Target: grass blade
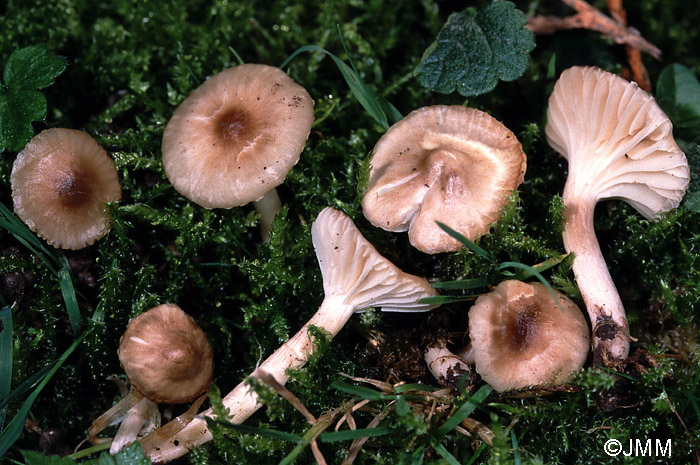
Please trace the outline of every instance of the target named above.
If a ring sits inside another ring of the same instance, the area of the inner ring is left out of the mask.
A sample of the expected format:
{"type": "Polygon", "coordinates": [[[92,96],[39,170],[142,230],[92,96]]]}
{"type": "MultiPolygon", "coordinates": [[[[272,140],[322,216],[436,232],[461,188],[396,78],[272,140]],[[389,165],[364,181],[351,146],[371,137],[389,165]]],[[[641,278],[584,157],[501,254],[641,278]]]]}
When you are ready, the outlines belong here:
{"type": "Polygon", "coordinates": [[[319,436],[319,441],[326,443],[332,442],[353,440],[366,437],[376,437],[394,433],[398,430],[387,427],[375,427],[373,428],[363,428],[352,430],[346,430],[323,433],[319,436]]]}
{"type": "Polygon", "coordinates": [[[284,68],[295,58],[302,53],[307,52],[320,52],[329,56],[335,63],[349,87],[351,91],[358,101],[369,114],[374,119],[386,129],[389,127],[389,119],[393,122],[401,120],[403,116],[390,102],[373,91],[366,85],[355,67],[350,54],[347,49],[346,45],[339,27],[337,28],[340,35],[341,43],[350,63],[350,66],[331,52],[321,47],[314,45],[310,45],[302,46],[291,54],[279,67],[284,68]]]}
{"type": "Polygon", "coordinates": [[[228,421],[225,421],[209,417],[205,417],[207,422],[214,422],[220,425],[245,434],[252,434],[271,439],[275,439],[292,442],[296,443],[302,441],[302,436],[295,434],[285,432],[271,429],[255,427],[242,424],[235,424],[228,421]]]}
{"type": "Polygon", "coordinates": [[[512,445],[514,457],[514,465],[521,465],[521,459],[520,452],[519,452],[517,439],[512,429],[510,433],[511,437],[512,445]]]}
{"type": "Polygon", "coordinates": [[[341,392],[357,396],[364,399],[373,400],[392,400],[396,399],[396,395],[386,395],[368,387],[352,385],[341,381],[332,381],[331,387],[341,392]]]}
{"type": "MultiPolygon", "coordinates": [[[[541,273],[557,265],[569,256],[569,254],[563,254],[550,258],[542,262],[531,267],[531,269],[535,270],[541,273]]],[[[523,281],[535,275],[528,269],[520,269],[515,273],[513,278],[522,281],[523,281]]]]}
{"type": "Polygon", "coordinates": [[[90,330],[85,330],[59,358],[30,395],[17,413],[0,435],[0,457],[4,455],[20,436],[23,430],[29,412],[33,404],[43,389],[55,374],[65,361],[73,352],[87,335],[90,330]]]}
{"type": "Polygon", "coordinates": [[[545,287],[550,295],[557,304],[562,311],[567,311],[556,296],[553,289],[547,280],[546,280],[541,273],[532,267],[518,262],[503,262],[498,265],[498,270],[501,271],[506,268],[515,268],[524,270],[531,274],[531,276],[535,276],[545,287]]]}
{"type": "Polygon", "coordinates": [[[476,295],[470,295],[468,296],[437,296],[421,298],[418,302],[421,304],[438,305],[460,302],[464,301],[471,300],[477,297],[476,295]]]}
{"type": "Polygon", "coordinates": [[[430,439],[430,443],[433,448],[442,458],[446,460],[448,464],[453,465],[461,465],[459,461],[438,441],[438,439],[431,435],[430,439]]]}
{"type": "Polygon", "coordinates": [[[61,258],[65,263],[59,271],[58,273],[59,283],[68,314],[70,324],[74,335],[79,334],[81,326],[81,318],[76,295],[72,279],[69,265],[65,255],[61,253],[61,258]]]}
{"type": "Polygon", "coordinates": [[[484,385],[473,395],[469,396],[469,400],[462,405],[452,416],[435,431],[436,436],[441,436],[446,434],[452,430],[475,410],[488,396],[494,389],[488,385],[484,385]]]}
{"type": "Polygon", "coordinates": [[[440,221],[436,221],[437,225],[450,236],[457,240],[473,252],[482,257],[492,262],[495,262],[495,258],[492,256],[482,248],[461,234],[440,221]]]}
{"type": "Polygon", "coordinates": [[[439,289],[474,289],[487,286],[489,281],[484,277],[480,278],[469,279],[450,281],[436,282],[431,284],[432,287],[439,289]]]}
{"type": "MultiPolygon", "coordinates": [[[[12,313],[10,307],[5,307],[0,310],[0,399],[5,399],[9,396],[11,388],[12,372],[13,340],[12,313]]],[[[6,404],[0,408],[0,430],[4,427],[4,423],[6,414],[6,404]]]]}

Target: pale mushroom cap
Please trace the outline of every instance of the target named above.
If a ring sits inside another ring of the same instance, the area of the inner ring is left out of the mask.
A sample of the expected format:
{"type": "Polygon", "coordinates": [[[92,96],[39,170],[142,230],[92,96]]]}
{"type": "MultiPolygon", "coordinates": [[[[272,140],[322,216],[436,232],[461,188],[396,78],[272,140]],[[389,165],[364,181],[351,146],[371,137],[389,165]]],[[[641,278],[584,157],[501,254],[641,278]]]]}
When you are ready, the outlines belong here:
{"type": "Polygon", "coordinates": [[[121,200],[121,188],[115,164],[104,149],[87,133],[74,129],[52,128],[43,131],[31,139],[15,160],[11,175],[12,196],[16,213],[31,229],[53,246],[68,249],[78,249],[88,246],[105,235],[111,226],[105,203],[121,200]]]}
{"type": "Polygon", "coordinates": [[[149,310],[131,320],[120,341],[119,359],[134,389],[152,401],[175,404],[188,402],[207,390],[213,373],[213,358],[210,344],[203,331],[191,317],[174,304],[163,304],[149,310]]]}
{"type": "Polygon", "coordinates": [[[166,175],[177,191],[190,200],[206,208],[231,208],[262,198],[264,194],[282,183],[290,170],[298,161],[307,139],[314,119],[313,102],[307,91],[278,68],[259,64],[245,64],[224,70],[207,80],[179,105],[165,128],[162,144],[163,162],[166,175]]]}
{"type": "Polygon", "coordinates": [[[567,184],[570,195],[592,197],[596,200],[616,198],[627,201],[645,217],[650,218],[676,207],[682,199],[689,182],[689,167],[685,156],[673,139],[671,121],[652,97],[633,83],[596,67],[572,67],[562,72],[549,101],[546,135],[550,145],[567,159],[569,164],[569,176],[567,184]]]}
{"type": "Polygon", "coordinates": [[[578,307],[567,297],[555,291],[564,311],[555,302],[542,284],[507,280],[499,284],[492,292],[480,296],[469,312],[469,330],[476,370],[486,382],[500,392],[532,386],[565,382],[571,374],[583,366],[587,357],[590,342],[588,325],[578,307]]]}
{"type": "Polygon", "coordinates": [[[349,217],[339,210],[327,206],[318,216],[312,227],[312,239],[323,278],[323,285],[326,298],[341,298],[343,304],[353,308],[357,311],[376,306],[385,311],[405,312],[410,311],[428,311],[436,305],[418,303],[419,299],[437,295],[436,290],[423,278],[403,272],[379,253],[375,248],[360,232],[349,217]]]}
{"type": "Polygon", "coordinates": [[[490,225],[498,220],[500,211],[512,193],[523,181],[526,168],[526,157],[515,135],[496,119],[479,110],[458,106],[431,106],[416,110],[390,128],[378,141],[373,151],[368,189],[362,201],[363,213],[373,225],[394,232],[408,231],[410,243],[423,252],[434,253],[460,250],[461,244],[436,226],[435,220],[445,223],[471,240],[488,232],[490,225]]]}

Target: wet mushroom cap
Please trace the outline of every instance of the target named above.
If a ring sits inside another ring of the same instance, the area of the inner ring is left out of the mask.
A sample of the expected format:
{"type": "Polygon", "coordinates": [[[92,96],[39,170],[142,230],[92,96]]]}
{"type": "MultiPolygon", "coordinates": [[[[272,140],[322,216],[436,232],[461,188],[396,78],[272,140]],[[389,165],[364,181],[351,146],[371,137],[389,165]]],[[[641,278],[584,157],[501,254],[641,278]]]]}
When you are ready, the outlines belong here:
{"type": "Polygon", "coordinates": [[[78,130],[59,128],[51,128],[43,131],[31,139],[15,160],[11,176],[12,195],[15,212],[31,229],[53,246],[68,249],[78,249],[88,246],[105,235],[111,226],[105,203],[121,200],[121,188],[115,164],[108,154],[89,134],[78,130]]]}
{"type": "Polygon", "coordinates": [[[520,144],[513,133],[491,116],[479,110],[458,106],[430,106],[416,110],[390,128],[378,141],[373,151],[368,189],[362,200],[363,213],[373,225],[394,232],[408,231],[410,243],[423,252],[432,253],[455,251],[461,249],[461,244],[441,230],[434,221],[441,221],[472,240],[490,230],[490,225],[498,220],[501,210],[512,193],[523,181],[526,168],[526,157],[520,144]]]}
{"type": "Polygon", "coordinates": [[[179,105],[165,128],[162,144],[163,162],[166,175],[177,191],[190,200],[206,208],[230,208],[260,199],[269,191],[282,183],[290,169],[297,163],[309,134],[314,118],[313,101],[307,91],[278,68],[259,64],[245,64],[224,70],[207,80],[179,105]]]}
{"type": "Polygon", "coordinates": [[[149,310],[131,320],[120,341],[119,359],[133,388],[152,401],[175,404],[188,402],[207,390],[213,373],[213,358],[210,344],[204,333],[194,320],[176,305],[170,304],[163,304],[149,310]]]}
{"type": "Polygon", "coordinates": [[[542,284],[507,280],[499,284],[492,292],[480,296],[469,312],[469,330],[476,369],[483,379],[499,392],[546,384],[564,383],[572,373],[584,365],[589,349],[589,332],[587,323],[577,306],[563,294],[554,291],[565,310],[560,308],[542,284]]]}

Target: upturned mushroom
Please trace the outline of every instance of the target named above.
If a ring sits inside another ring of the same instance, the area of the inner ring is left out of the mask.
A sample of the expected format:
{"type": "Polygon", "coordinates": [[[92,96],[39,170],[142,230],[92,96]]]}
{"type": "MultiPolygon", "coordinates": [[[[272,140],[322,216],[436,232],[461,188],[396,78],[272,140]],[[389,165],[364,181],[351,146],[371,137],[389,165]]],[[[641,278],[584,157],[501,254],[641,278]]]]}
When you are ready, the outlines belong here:
{"type": "Polygon", "coordinates": [[[104,441],[95,436],[107,426],[121,421],[121,425],[110,447],[110,453],[116,453],[133,441],[148,428],[154,429],[153,418],[158,415],[157,403],[179,404],[189,402],[204,393],[208,388],[213,372],[213,358],[210,344],[204,333],[194,320],[176,305],[162,304],[149,310],[131,320],[121,339],[118,352],[120,362],[132,386],[130,393],[92,423],[88,431],[91,442],[96,443],[104,441]]]}
{"type": "MultiPolygon", "coordinates": [[[[261,371],[269,374],[280,384],[285,384],[289,377],[286,370],[302,367],[314,349],[314,342],[309,332],[311,326],[322,329],[330,339],[334,337],[354,313],[372,307],[379,307],[384,311],[410,312],[431,310],[432,305],[419,303],[422,298],[436,295],[435,291],[425,279],[405,273],[380,255],[374,247],[363,237],[350,218],[340,211],[328,207],[319,214],[312,227],[312,239],[322,274],[325,297],[319,309],[299,331],[264,361],[250,376],[256,377],[261,371]]],[[[168,462],[183,455],[196,446],[211,440],[212,436],[203,417],[212,416],[213,412],[209,409],[192,422],[179,433],[165,440],[151,441],[147,437],[142,443],[146,454],[156,463],[168,462]]],[[[245,382],[240,382],[223,400],[224,406],[228,409],[232,423],[242,423],[263,405],[245,382]]]]}
{"type": "Polygon", "coordinates": [[[492,224],[498,220],[501,210],[513,192],[523,181],[526,168],[526,157],[515,135],[496,119],[479,110],[458,106],[431,106],[418,109],[394,125],[382,136],[373,149],[368,187],[362,201],[363,213],[372,224],[388,231],[399,232],[407,231],[411,244],[421,251],[432,254],[459,250],[462,244],[439,228],[436,221],[445,223],[471,240],[487,232],[492,224]]]}
{"type": "Polygon", "coordinates": [[[105,235],[110,228],[110,221],[105,203],[121,200],[121,188],[115,164],[104,149],[86,132],[72,129],[52,128],[43,131],[31,139],[15,160],[11,175],[12,197],[16,213],[29,227],[52,246],[67,249],[80,249],[90,245],[105,235]]]}
{"type": "Polygon", "coordinates": [[[291,168],[299,161],[314,119],[313,101],[308,92],[278,68],[259,64],[245,64],[224,70],[208,79],[178,106],[165,129],[162,142],[162,159],[166,175],[177,191],[190,200],[206,208],[231,208],[252,202],[261,215],[262,237],[267,237],[269,227],[281,204],[275,188],[283,182],[291,168]]]}
{"type": "Polygon", "coordinates": [[[563,383],[586,362],[590,343],[588,326],[577,305],[558,291],[554,291],[559,305],[541,283],[526,283],[514,280],[507,280],[500,283],[492,292],[479,296],[469,312],[469,334],[471,341],[471,349],[463,354],[467,362],[473,362],[479,375],[496,390],[500,392],[542,385],[563,383]]]}
{"type": "Polygon", "coordinates": [[[597,202],[608,199],[625,200],[647,219],[658,218],[660,214],[677,207],[683,197],[689,182],[689,167],[685,156],[673,139],[671,122],[652,97],[634,83],[595,67],[572,67],[562,73],[549,100],[546,134],[549,144],[568,160],[568,175],[563,194],[565,217],[563,240],[566,251],[574,253],[573,271],[593,327],[593,351],[598,363],[613,364],[628,357],[630,335],[624,307],[605,262],[594,229],[594,210],[597,202]]]}

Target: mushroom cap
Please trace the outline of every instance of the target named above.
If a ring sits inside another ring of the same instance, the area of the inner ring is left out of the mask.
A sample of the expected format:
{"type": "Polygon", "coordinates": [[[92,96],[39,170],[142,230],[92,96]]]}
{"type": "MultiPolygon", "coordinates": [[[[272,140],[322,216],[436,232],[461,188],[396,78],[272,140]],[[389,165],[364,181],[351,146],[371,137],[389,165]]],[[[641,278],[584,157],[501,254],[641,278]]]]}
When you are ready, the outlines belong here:
{"type": "Polygon", "coordinates": [[[434,221],[441,221],[473,241],[479,235],[487,233],[492,223],[496,222],[508,198],[523,180],[526,167],[526,157],[520,144],[513,133],[491,116],[479,110],[458,106],[431,106],[417,109],[389,129],[376,144],[373,151],[368,189],[362,201],[364,215],[375,226],[394,232],[408,231],[410,243],[423,252],[434,253],[460,250],[462,244],[444,232],[434,221]]]}
{"type": "Polygon", "coordinates": [[[689,167],[685,156],[673,139],[671,121],[652,97],[634,83],[599,68],[576,66],[563,71],[549,100],[546,136],[550,145],[568,160],[569,168],[567,187],[568,195],[593,197],[595,201],[614,198],[624,200],[649,219],[678,206],[689,184],[689,167]]]}
{"type": "Polygon", "coordinates": [[[420,299],[437,295],[436,290],[423,278],[404,272],[380,254],[376,249],[360,232],[349,217],[342,212],[327,206],[317,217],[312,227],[312,240],[322,274],[324,291],[326,298],[339,298],[345,306],[353,307],[356,311],[365,310],[371,307],[380,307],[384,311],[404,312],[415,311],[428,311],[436,305],[418,303],[420,299]]]}
{"type": "Polygon", "coordinates": [[[174,304],[162,304],[147,311],[131,320],[120,341],[118,353],[121,364],[133,388],[152,401],[175,404],[188,402],[207,390],[213,373],[213,358],[210,344],[203,331],[191,317],[174,304]]]}
{"type": "Polygon", "coordinates": [[[78,249],[88,246],[105,235],[111,227],[105,202],[121,200],[121,188],[115,164],[104,149],[86,132],[71,129],[53,128],[43,131],[31,139],[15,160],[11,175],[12,196],[16,213],[31,229],[53,246],[68,249],[78,249]]]}
{"type": "Polygon", "coordinates": [[[163,163],[166,175],[177,191],[190,200],[206,208],[231,208],[262,198],[264,194],[282,183],[290,169],[297,163],[309,134],[314,118],[313,101],[307,91],[278,68],[259,64],[245,64],[224,70],[208,79],[178,106],[164,131],[162,143],[163,163]]]}
{"type": "Polygon", "coordinates": [[[500,283],[492,292],[480,296],[469,312],[469,330],[476,370],[486,382],[499,392],[533,386],[565,382],[572,373],[582,367],[587,357],[590,342],[588,325],[578,307],[564,295],[554,291],[565,310],[561,310],[542,283],[526,283],[514,280],[508,280],[500,283]]]}

